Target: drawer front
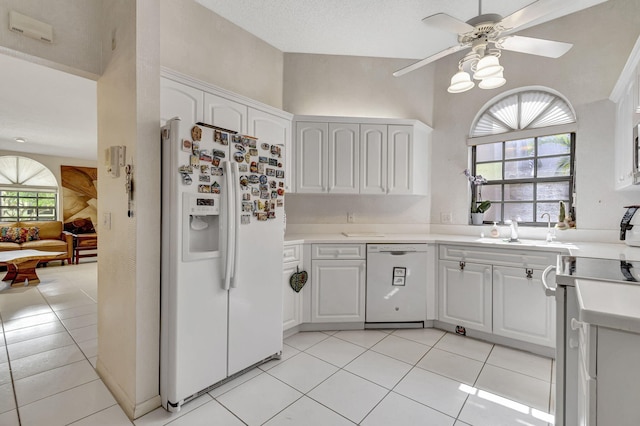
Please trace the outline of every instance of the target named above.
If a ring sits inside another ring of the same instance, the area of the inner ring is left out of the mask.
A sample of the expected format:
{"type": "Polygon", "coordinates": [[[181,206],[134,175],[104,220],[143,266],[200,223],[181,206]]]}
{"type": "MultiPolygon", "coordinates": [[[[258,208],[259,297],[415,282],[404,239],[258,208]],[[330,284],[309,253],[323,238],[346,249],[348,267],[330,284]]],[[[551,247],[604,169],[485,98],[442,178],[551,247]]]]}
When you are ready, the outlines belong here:
{"type": "Polygon", "coordinates": [[[285,245],[283,249],[283,263],[292,262],[296,262],[300,260],[301,256],[301,245],[297,244],[293,245],[285,245]]]}
{"type": "Polygon", "coordinates": [[[365,244],[312,244],[312,259],[366,259],[366,249],[365,244]]]}
{"type": "Polygon", "coordinates": [[[556,258],[558,253],[552,252],[534,251],[530,251],[506,247],[503,249],[465,246],[441,245],[439,248],[439,259],[444,260],[461,261],[496,265],[515,266],[540,269],[543,269],[550,265],[556,265],[556,258]]]}

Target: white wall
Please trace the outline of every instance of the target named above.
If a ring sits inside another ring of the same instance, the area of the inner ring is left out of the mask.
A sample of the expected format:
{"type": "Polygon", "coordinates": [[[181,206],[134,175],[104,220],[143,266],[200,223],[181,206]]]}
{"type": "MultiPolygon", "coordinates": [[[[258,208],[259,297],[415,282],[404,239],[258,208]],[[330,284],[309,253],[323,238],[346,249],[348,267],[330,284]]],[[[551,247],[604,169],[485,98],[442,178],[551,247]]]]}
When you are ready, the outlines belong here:
{"type": "Polygon", "coordinates": [[[84,0],[80,1],[58,0],[3,0],[0,4],[0,51],[68,72],[96,80],[100,73],[100,27],[102,0],[84,0]],[[26,37],[9,29],[9,11],[15,11],[53,26],[54,42],[50,44],[26,37]]]}
{"type": "Polygon", "coordinates": [[[629,0],[611,0],[600,5],[531,29],[520,34],[529,36],[573,42],[574,46],[567,54],[557,60],[504,51],[501,59],[507,84],[499,89],[486,91],[476,88],[462,94],[453,95],[446,92],[450,76],[456,71],[458,58],[454,55],[439,61],[436,68],[434,127],[433,138],[432,191],[432,223],[439,223],[441,212],[452,212],[455,226],[467,224],[468,218],[468,184],[462,172],[468,165],[468,150],[466,142],[471,124],[476,114],[485,104],[502,92],[525,86],[538,85],[554,89],[566,96],[576,110],[578,123],[576,155],[577,219],[578,229],[617,230],[626,204],[640,199],[640,193],[614,193],[614,105],[607,99],[640,32],[640,2],[629,0]]]}
{"type": "Polygon", "coordinates": [[[283,54],[277,49],[192,0],[161,1],[160,26],[161,65],[182,73],[278,108],[282,109],[282,92],[283,54]]]}
{"type": "Polygon", "coordinates": [[[101,226],[98,271],[98,330],[99,338],[97,370],[126,413],[133,419],[159,406],[159,334],[160,208],[159,89],[159,0],[109,0],[104,2],[102,30],[103,34],[104,70],[98,82],[98,152],[102,154],[109,145],[126,145],[126,161],[133,166],[134,192],[133,217],[128,216],[124,171],[117,179],[108,176],[104,167],[99,167],[98,189],[101,197],[98,212],[99,217],[109,214],[111,218],[111,229],[101,226]],[[111,33],[116,32],[116,49],[111,51],[111,33]]]}

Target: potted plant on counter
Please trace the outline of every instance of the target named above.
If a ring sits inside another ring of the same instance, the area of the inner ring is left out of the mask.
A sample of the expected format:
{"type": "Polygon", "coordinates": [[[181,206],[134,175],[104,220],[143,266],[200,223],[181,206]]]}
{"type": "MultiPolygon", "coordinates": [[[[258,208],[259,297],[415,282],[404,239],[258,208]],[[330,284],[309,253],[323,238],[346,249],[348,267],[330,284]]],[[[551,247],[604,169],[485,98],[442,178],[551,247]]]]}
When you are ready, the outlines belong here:
{"type": "Polygon", "coordinates": [[[481,192],[481,185],[487,183],[487,180],[480,175],[473,176],[467,168],[463,172],[470,182],[471,190],[471,205],[470,209],[471,217],[471,223],[474,225],[482,225],[484,221],[484,213],[491,207],[491,202],[487,200],[482,201],[481,192]],[[476,186],[478,187],[477,198],[476,197],[476,186]]]}

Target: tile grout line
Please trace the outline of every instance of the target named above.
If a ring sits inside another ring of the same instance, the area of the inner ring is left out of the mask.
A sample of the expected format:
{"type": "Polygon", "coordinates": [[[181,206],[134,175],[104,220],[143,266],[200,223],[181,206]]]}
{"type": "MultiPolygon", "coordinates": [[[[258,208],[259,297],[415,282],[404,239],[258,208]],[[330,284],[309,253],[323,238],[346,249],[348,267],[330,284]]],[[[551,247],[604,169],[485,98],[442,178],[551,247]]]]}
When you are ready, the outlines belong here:
{"type": "Polygon", "coordinates": [[[18,407],[17,395],[15,387],[15,382],[13,376],[13,370],[11,364],[11,360],[9,356],[8,347],[5,336],[4,321],[2,318],[2,314],[0,311],[0,324],[2,324],[2,337],[4,341],[4,346],[7,358],[12,389],[14,402],[15,406],[16,415],[18,419],[18,425],[21,425],[20,411],[18,407]]]}

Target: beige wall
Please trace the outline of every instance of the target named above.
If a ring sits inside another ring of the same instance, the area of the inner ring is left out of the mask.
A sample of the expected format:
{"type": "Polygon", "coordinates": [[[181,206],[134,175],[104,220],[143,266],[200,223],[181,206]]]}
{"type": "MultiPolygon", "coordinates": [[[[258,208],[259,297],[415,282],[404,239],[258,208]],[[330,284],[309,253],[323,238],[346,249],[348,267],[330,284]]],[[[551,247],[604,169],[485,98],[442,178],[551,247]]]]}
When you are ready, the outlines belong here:
{"type": "Polygon", "coordinates": [[[101,195],[98,216],[111,215],[111,231],[102,226],[99,250],[98,277],[98,326],[99,340],[97,370],[128,415],[133,419],[159,406],[159,278],[160,212],[159,87],[159,0],[110,0],[104,3],[103,39],[104,71],[98,82],[98,152],[102,153],[110,145],[125,145],[127,149],[126,159],[133,167],[135,198],[132,217],[128,217],[124,172],[117,178],[108,177],[104,168],[99,168],[99,191],[101,195]],[[117,48],[111,52],[111,35],[115,28],[117,48]]]}
{"type": "Polygon", "coordinates": [[[102,0],[84,0],[80,1],[58,0],[2,0],[0,4],[0,52],[22,57],[37,63],[96,80],[100,73],[100,51],[97,47],[100,42],[100,25],[102,0]],[[15,11],[53,26],[54,43],[50,44],[26,37],[9,29],[9,11],[15,11]]]}
{"type": "Polygon", "coordinates": [[[282,93],[283,55],[280,51],[192,0],[161,1],[160,31],[160,55],[161,65],[182,73],[278,108],[282,108],[282,93]]]}
{"type": "Polygon", "coordinates": [[[640,32],[640,2],[633,0],[609,0],[608,2],[520,33],[529,36],[572,42],[575,46],[560,59],[551,59],[505,51],[500,59],[505,68],[506,85],[498,89],[486,91],[476,88],[462,94],[452,95],[446,92],[450,77],[457,68],[457,57],[451,56],[437,62],[434,103],[438,106],[434,114],[432,181],[432,223],[439,223],[441,212],[453,212],[454,224],[466,224],[468,220],[468,184],[462,172],[468,165],[468,150],[466,142],[473,119],[482,106],[503,92],[525,86],[538,85],[553,89],[565,95],[576,110],[578,125],[576,151],[577,220],[579,229],[617,230],[624,210],[622,206],[637,202],[637,193],[614,192],[614,140],[615,108],[608,98],[640,32]]]}

